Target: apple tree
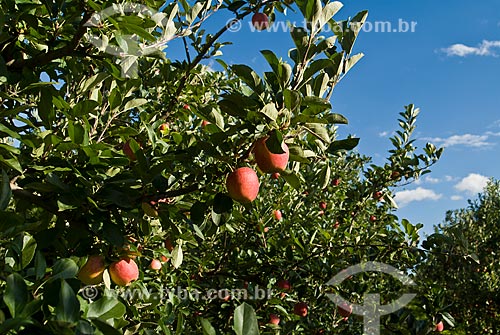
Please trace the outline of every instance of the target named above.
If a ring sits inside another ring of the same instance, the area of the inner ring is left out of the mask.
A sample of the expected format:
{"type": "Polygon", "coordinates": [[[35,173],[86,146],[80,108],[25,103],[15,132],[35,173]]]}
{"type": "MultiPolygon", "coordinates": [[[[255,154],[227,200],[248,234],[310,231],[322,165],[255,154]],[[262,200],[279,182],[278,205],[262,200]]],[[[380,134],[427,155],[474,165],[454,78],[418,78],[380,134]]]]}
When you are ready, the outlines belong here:
{"type": "MultiPolygon", "coordinates": [[[[285,334],[360,333],[364,319],[334,305],[326,295],[334,291],[359,304],[365,292],[379,292],[385,305],[406,289],[396,278],[366,273],[355,276],[336,288],[325,283],[348,266],[367,261],[386,262],[409,275],[424,255],[418,247],[420,226],[396,217],[392,189],[422,176],[443,152],[429,143],[418,153],[412,136],[419,110],[410,104],[402,111],[386,164],[374,165],[370,158],[353,150],[361,139],[351,136],[339,138],[337,128],[348,122],[345,116],[333,113],[331,100],[335,87],[364,55],[354,53],[354,43],[368,13],[364,11],[343,22],[332,19],[342,5],[338,2],[308,1],[144,1],[134,4],[72,0],[48,1],[0,0],[0,162],[1,170],[0,197],[0,293],[0,333],[41,334],[285,334]],[[269,69],[261,75],[246,64],[227,65],[222,54],[225,32],[236,22],[250,22],[254,13],[265,13],[270,22],[283,18],[290,9],[302,14],[308,25],[290,29],[294,47],[284,56],[265,49],[260,52],[269,69]],[[224,13],[234,18],[216,31],[207,31],[204,25],[224,13]],[[163,48],[176,41],[185,48],[185,57],[173,60],[163,48]],[[217,69],[207,66],[208,58],[218,61],[217,69]],[[229,179],[233,171],[247,171],[229,179]]],[[[381,323],[389,333],[405,329],[414,333],[430,332],[434,325],[418,330],[408,322],[411,308],[400,314],[384,318],[381,323]]],[[[434,315],[419,312],[415,319],[433,320],[434,315]]]]}

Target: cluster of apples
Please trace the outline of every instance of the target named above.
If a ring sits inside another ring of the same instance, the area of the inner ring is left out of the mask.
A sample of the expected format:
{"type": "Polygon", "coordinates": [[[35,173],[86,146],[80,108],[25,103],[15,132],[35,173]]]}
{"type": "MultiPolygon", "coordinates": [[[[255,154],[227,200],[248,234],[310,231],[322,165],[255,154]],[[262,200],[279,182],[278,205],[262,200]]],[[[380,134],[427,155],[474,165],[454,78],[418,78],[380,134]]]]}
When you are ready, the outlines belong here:
{"type": "MultiPolygon", "coordinates": [[[[293,313],[301,317],[306,317],[308,314],[309,308],[307,303],[303,301],[298,301],[294,306],[293,313]]],[[[337,310],[340,315],[346,320],[352,313],[352,306],[344,302],[337,306],[337,310]]],[[[288,291],[292,290],[292,284],[287,280],[282,279],[277,282],[277,287],[283,291],[288,291]]],[[[278,315],[274,314],[270,314],[268,324],[279,325],[280,321],[281,321],[278,315]]],[[[282,299],[286,294],[282,291],[281,295],[282,299]]]]}
{"type": "MultiPolygon", "coordinates": [[[[249,203],[255,200],[259,192],[259,179],[256,172],[252,168],[246,167],[240,167],[229,174],[226,180],[226,187],[231,198],[242,203],[249,203]]],[[[267,173],[273,173],[273,178],[279,178],[278,173],[284,171],[287,165],[289,158],[289,150],[287,145],[283,141],[282,146],[283,153],[279,154],[274,154],[267,148],[266,143],[269,137],[264,137],[256,141],[253,152],[257,165],[262,172],[267,173]]]]}
{"type": "MultiPolygon", "coordinates": [[[[120,286],[127,286],[133,281],[138,279],[139,275],[139,270],[135,261],[131,258],[127,257],[123,257],[109,265],[108,269],[111,280],[116,284],[120,286]]],[[[106,268],[106,263],[104,257],[100,255],[91,255],[88,259],[84,266],[79,270],[78,277],[85,285],[95,285],[101,283],[103,280],[103,274],[106,268]]]]}

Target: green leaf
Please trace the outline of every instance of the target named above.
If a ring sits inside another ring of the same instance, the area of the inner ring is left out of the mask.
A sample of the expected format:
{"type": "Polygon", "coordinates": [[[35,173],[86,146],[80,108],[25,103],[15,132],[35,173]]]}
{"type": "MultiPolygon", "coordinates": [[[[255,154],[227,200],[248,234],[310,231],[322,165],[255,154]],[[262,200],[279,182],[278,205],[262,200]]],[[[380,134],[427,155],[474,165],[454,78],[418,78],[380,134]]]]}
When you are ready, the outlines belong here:
{"type": "Polygon", "coordinates": [[[218,214],[226,213],[230,213],[232,210],[233,205],[233,201],[232,198],[222,193],[217,193],[214,198],[213,205],[213,211],[218,214]]]}
{"type": "Polygon", "coordinates": [[[128,101],[125,104],[122,111],[127,111],[131,109],[136,108],[148,103],[149,102],[145,99],[141,98],[137,99],[135,99],[128,101]]]}
{"type": "Polygon", "coordinates": [[[275,53],[270,50],[262,50],[260,51],[266,59],[275,74],[278,75],[278,69],[280,62],[275,53]]]}
{"type": "Polygon", "coordinates": [[[118,319],[123,317],[126,311],[126,308],[124,304],[120,302],[117,298],[108,296],[103,296],[103,297],[94,302],[90,303],[88,309],[86,316],[88,319],[98,318],[104,321],[110,319],[116,318],[118,319]]]}
{"type": "Polygon", "coordinates": [[[191,206],[190,213],[191,220],[192,220],[194,224],[200,224],[204,222],[207,206],[205,203],[198,201],[191,206]]]}
{"type": "Polygon", "coordinates": [[[282,176],[288,184],[296,190],[300,190],[300,184],[301,186],[300,180],[295,174],[291,173],[286,173],[288,174],[283,173],[282,176]]]}
{"type": "Polygon", "coordinates": [[[8,176],[6,172],[2,168],[2,176],[0,188],[0,210],[5,210],[8,206],[12,195],[12,191],[10,187],[10,181],[8,176]]]}
{"type": "Polygon", "coordinates": [[[349,139],[338,140],[331,143],[328,149],[328,152],[333,153],[334,153],[341,150],[351,150],[355,148],[359,143],[360,139],[358,138],[347,138],[349,139]]]}
{"type": "Polygon", "coordinates": [[[330,143],[330,138],[327,130],[322,124],[314,123],[309,123],[304,126],[307,131],[319,139],[326,143],[330,143]]]}
{"type": "Polygon", "coordinates": [[[33,258],[34,257],[37,245],[36,240],[32,237],[28,235],[24,235],[26,236],[23,236],[22,249],[21,256],[22,254],[21,261],[21,266],[23,269],[30,263],[33,258]]]}
{"type": "Polygon", "coordinates": [[[69,284],[65,280],[61,280],[61,287],[59,293],[59,300],[55,310],[57,320],[65,322],[73,323],[77,322],[80,316],[80,304],[77,298],[75,293],[69,284]]]}
{"type": "Polygon", "coordinates": [[[183,261],[183,256],[182,245],[178,243],[172,251],[172,266],[177,269],[178,268],[179,268],[183,261]]]}
{"type": "Polygon", "coordinates": [[[325,118],[329,124],[348,124],[348,122],[347,118],[340,114],[334,113],[330,113],[332,114],[328,114],[325,118]]]}
{"type": "Polygon", "coordinates": [[[251,306],[246,303],[243,303],[235,309],[234,316],[234,330],[237,335],[256,335],[260,334],[257,319],[256,314],[252,306],[251,306]]]}
{"type": "Polygon", "coordinates": [[[246,65],[232,65],[231,70],[245,83],[254,91],[259,94],[262,93],[263,89],[261,86],[261,79],[258,75],[253,69],[246,65]]]}
{"type": "Polygon", "coordinates": [[[286,108],[293,113],[295,113],[300,108],[301,102],[301,96],[299,92],[292,90],[287,89],[283,92],[284,102],[286,108]]]}
{"type": "Polygon", "coordinates": [[[276,120],[278,116],[278,111],[276,108],[274,103],[268,103],[270,104],[266,104],[260,111],[260,113],[264,115],[273,121],[277,121],[276,120]]]}
{"type": "Polygon", "coordinates": [[[52,273],[51,280],[60,279],[58,278],[63,279],[74,278],[78,272],[79,269],[76,263],[71,259],[65,258],[67,259],[60,259],[54,264],[52,273]]]}
{"type": "Polygon", "coordinates": [[[283,137],[282,133],[278,130],[273,130],[270,134],[268,138],[265,143],[266,146],[272,154],[282,154],[286,151],[283,150],[283,137]]]}
{"type": "Polygon", "coordinates": [[[28,299],[28,295],[27,286],[20,274],[12,273],[7,277],[6,282],[5,292],[3,298],[5,304],[9,310],[13,318],[17,315],[21,313],[27,303],[28,299]]]}
{"type": "Polygon", "coordinates": [[[445,312],[441,313],[441,317],[442,316],[444,321],[447,322],[450,327],[455,327],[455,320],[448,312],[445,312]]]}
{"type": "Polygon", "coordinates": [[[294,145],[289,145],[289,149],[290,159],[291,161],[295,161],[308,164],[310,163],[310,160],[305,156],[304,152],[300,146],[294,145]]]}
{"type": "Polygon", "coordinates": [[[210,321],[204,318],[200,318],[200,323],[203,331],[203,335],[216,335],[216,332],[214,328],[211,324],[210,321]]]}

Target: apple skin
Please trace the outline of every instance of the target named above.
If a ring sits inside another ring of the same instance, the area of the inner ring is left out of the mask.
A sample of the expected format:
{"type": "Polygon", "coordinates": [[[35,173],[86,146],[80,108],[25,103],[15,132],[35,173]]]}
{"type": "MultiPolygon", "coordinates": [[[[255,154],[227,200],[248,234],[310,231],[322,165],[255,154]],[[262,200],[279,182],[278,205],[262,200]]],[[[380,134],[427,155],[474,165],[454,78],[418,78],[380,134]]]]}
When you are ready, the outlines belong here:
{"type": "Polygon", "coordinates": [[[303,317],[307,316],[308,312],[308,305],[304,302],[299,302],[295,304],[293,313],[299,316],[302,317],[303,317]]]}
{"type": "Polygon", "coordinates": [[[157,259],[153,259],[150,264],[150,269],[155,270],[156,270],[156,271],[161,269],[162,265],[162,263],[157,259]]]}
{"type": "Polygon", "coordinates": [[[246,167],[241,167],[229,174],[226,180],[226,186],[230,197],[235,200],[242,203],[249,203],[256,199],[259,192],[259,186],[260,186],[258,177],[256,173],[253,169],[246,167]]]}
{"type": "Polygon", "coordinates": [[[271,177],[272,179],[276,180],[280,178],[280,173],[276,172],[272,174],[271,177]]]}
{"type": "Polygon", "coordinates": [[[442,332],[444,329],[444,325],[442,321],[440,321],[440,322],[436,324],[435,331],[438,332],[442,332]]]}
{"type": "Polygon", "coordinates": [[[164,123],[159,126],[159,130],[160,132],[164,132],[168,130],[169,129],[169,125],[168,123],[164,123]]]}
{"type": "Polygon", "coordinates": [[[203,120],[201,126],[204,127],[205,127],[210,124],[210,122],[206,120],[203,120]]]}
{"type": "Polygon", "coordinates": [[[264,13],[255,13],[252,17],[251,21],[253,26],[256,30],[261,31],[266,29],[269,28],[270,24],[268,16],[264,13]]]}
{"type": "Polygon", "coordinates": [[[340,226],[340,224],[337,220],[334,225],[333,224],[334,229],[338,229],[340,226]]]}
{"type": "Polygon", "coordinates": [[[280,321],[279,315],[278,317],[276,314],[270,314],[269,317],[269,324],[278,325],[279,325],[280,321]]]}
{"type": "Polygon", "coordinates": [[[116,284],[120,286],[128,286],[132,281],[137,280],[139,276],[139,272],[138,267],[134,260],[130,258],[123,258],[118,261],[113,262],[109,267],[109,273],[112,281],[116,284]]]}
{"type": "Polygon", "coordinates": [[[78,279],[87,285],[95,285],[101,283],[103,280],[103,273],[105,269],[105,261],[103,256],[97,255],[89,256],[87,261],[82,267],[79,271],[78,275],[78,279]]]}
{"type": "Polygon", "coordinates": [[[274,210],[273,213],[274,218],[278,221],[281,221],[282,217],[282,214],[280,210],[274,210]]]}
{"type": "Polygon", "coordinates": [[[270,151],[265,144],[268,138],[269,137],[265,137],[258,140],[255,144],[253,151],[255,158],[257,164],[260,170],[265,173],[270,173],[281,172],[285,170],[289,159],[289,150],[287,145],[283,141],[282,146],[284,153],[280,154],[275,154],[270,151]]]}
{"type": "Polygon", "coordinates": [[[344,302],[337,306],[337,310],[339,314],[343,317],[349,317],[352,313],[352,306],[344,302]]]}
{"type": "Polygon", "coordinates": [[[135,161],[137,159],[136,156],[132,150],[130,146],[130,144],[128,140],[126,143],[124,143],[122,148],[123,152],[131,161],[135,161]]]}
{"type": "Polygon", "coordinates": [[[372,223],[373,222],[377,221],[377,217],[375,215],[371,215],[369,219],[372,223]]]}
{"type": "Polygon", "coordinates": [[[283,290],[291,290],[292,287],[289,281],[287,280],[282,279],[277,282],[277,287],[283,290]]]}
{"type": "Polygon", "coordinates": [[[183,109],[188,110],[190,110],[190,106],[187,104],[183,104],[183,107],[182,105],[183,109]]]}
{"type": "Polygon", "coordinates": [[[374,192],[372,196],[373,198],[373,199],[377,200],[381,200],[383,196],[383,193],[381,191],[378,191],[374,192]]]}
{"type": "Polygon", "coordinates": [[[169,261],[169,259],[165,256],[163,254],[160,258],[162,263],[163,262],[164,263],[169,261]]]}
{"type": "Polygon", "coordinates": [[[322,201],[319,203],[319,207],[323,210],[326,210],[327,206],[326,202],[322,201]]]}
{"type": "Polygon", "coordinates": [[[333,178],[332,185],[334,186],[338,186],[340,183],[340,179],[336,178],[334,180],[333,178]]]}

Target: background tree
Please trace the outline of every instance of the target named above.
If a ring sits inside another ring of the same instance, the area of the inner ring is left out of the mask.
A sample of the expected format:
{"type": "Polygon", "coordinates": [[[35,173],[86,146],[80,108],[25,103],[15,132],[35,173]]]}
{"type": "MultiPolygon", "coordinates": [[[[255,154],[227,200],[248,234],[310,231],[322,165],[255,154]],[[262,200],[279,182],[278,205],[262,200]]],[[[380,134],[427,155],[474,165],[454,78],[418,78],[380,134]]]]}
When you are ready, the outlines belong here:
{"type": "Polygon", "coordinates": [[[497,334],[500,319],[499,308],[500,299],[499,292],[500,277],[497,248],[499,239],[500,209],[500,181],[491,180],[481,195],[475,200],[469,200],[469,207],[446,212],[445,222],[436,227],[436,232],[424,241],[423,246],[430,251],[429,256],[418,268],[418,275],[426,277],[442,289],[436,297],[438,308],[453,315],[457,325],[457,330],[464,334],[476,333],[491,334],[497,334]]]}
{"type": "MultiPolygon", "coordinates": [[[[345,22],[332,19],[341,6],[339,2],[303,1],[249,1],[143,2],[155,11],[110,17],[89,27],[86,23],[105,8],[128,12],[112,2],[85,1],[34,2],[1,0],[0,35],[0,162],[2,169],[0,201],[1,233],[1,281],[0,333],[49,334],[201,334],[251,334],[359,333],[363,320],[341,315],[325,295],[335,289],[358,303],[365,292],[381,292],[385,304],[405,289],[391,277],[378,279],[368,274],[357,276],[341,287],[325,287],[327,281],[345,267],[370,259],[389,263],[409,273],[420,259],[418,226],[395,217],[391,188],[419,177],[439,158],[442,150],[428,144],[417,154],[412,135],[419,110],[409,104],[401,114],[400,129],[391,140],[394,147],[383,167],[371,164],[370,159],[353,151],[359,138],[338,139],[335,125],[348,123],[346,117],[333,113],[330,99],[337,84],[363,55],[351,53],[358,33],[368,14],[363,11],[345,22]],[[286,61],[267,49],[261,52],[270,69],[261,76],[246,64],[227,65],[220,56],[221,40],[230,23],[215,32],[204,31],[204,23],[223,10],[233,14],[235,21],[246,20],[256,11],[266,12],[273,21],[290,4],[302,13],[309,25],[290,29],[294,46],[286,61]],[[240,166],[256,169],[261,184],[257,199],[251,203],[237,204],[226,194],[226,176],[240,166]],[[290,162],[280,176],[258,172],[252,151],[255,143],[264,137],[270,153],[283,154],[283,144],[289,148],[290,162]],[[236,288],[272,290],[264,299],[248,299],[222,292],[217,299],[196,298],[193,292],[236,288]],[[170,59],[162,52],[163,42],[181,38],[186,48],[186,59],[170,59]],[[131,48],[130,35],[149,46],[142,58],[131,48]],[[222,70],[216,71],[202,64],[203,60],[216,56],[222,70]],[[190,296],[165,290],[179,287],[190,291],[190,296]],[[102,43],[97,47],[87,39],[99,37],[102,43]],[[109,54],[118,48],[124,55],[109,54]],[[281,210],[281,221],[272,211],[281,210]],[[321,32],[327,24],[332,32],[321,32]]],[[[388,318],[385,324],[389,333],[400,321],[388,318]]]]}

